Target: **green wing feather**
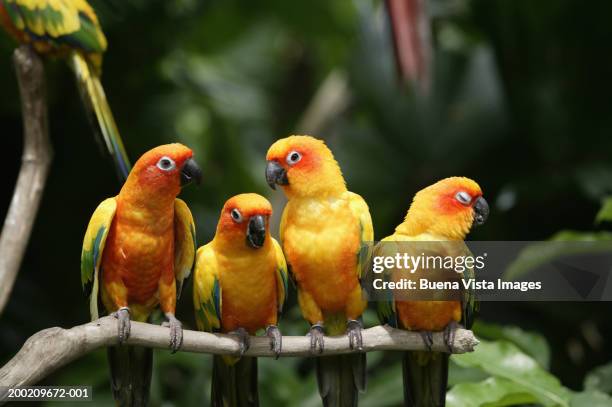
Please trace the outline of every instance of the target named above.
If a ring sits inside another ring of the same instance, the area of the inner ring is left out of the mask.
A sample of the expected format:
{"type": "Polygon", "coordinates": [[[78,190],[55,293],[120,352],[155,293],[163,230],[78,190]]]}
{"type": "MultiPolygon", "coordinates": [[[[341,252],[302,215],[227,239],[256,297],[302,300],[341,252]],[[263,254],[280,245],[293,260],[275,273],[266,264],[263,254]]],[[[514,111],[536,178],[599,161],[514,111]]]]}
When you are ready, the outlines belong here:
{"type": "Polygon", "coordinates": [[[277,261],[277,291],[278,313],[281,313],[285,302],[287,297],[288,289],[288,283],[289,277],[287,264],[281,247],[279,243],[272,237],[272,241],[276,255],[277,261]]]}
{"type": "Polygon", "coordinates": [[[196,249],[197,249],[195,233],[195,226],[192,214],[186,203],[182,200],[177,198],[175,201],[174,215],[175,225],[175,264],[174,262],[176,280],[177,294],[178,299],[181,293],[184,282],[190,275],[194,265],[196,249]]]}
{"type": "Polygon", "coordinates": [[[374,236],[373,225],[369,209],[364,199],[359,195],[352,192],[348,192],[349,196],[349,202],[351,210],[356,218],[358,219],[360,228],[360,249],[357,255],[357,273],[359,278],[361,278],[364,264],[367,262],[370,254],[369,251],[361,250],[364,248],[364,244],[373,242],[374,236]]]}
{"type": "Polygon", "coordinates": [[[0,0],[13,24],[15,29],[21,32],[31,43],[47,43],[51,49],[70,48],[80,50],[89,54],[101,54],[107,49],[107,42],[99,24],[96,14],[89,4],[84,0],[51,0],[47,1],[33,0],[0,0]]]}
{"type": "Polygon", "coordinates": [[[93,214],[88,225],[83,242],[81,258],[81,280],[85,293],[90,296],[90,312],[92,320],[99,318],[98,305],[98,300],[100,265],[106,241],[116,210],[116,198],[108,198],[101,203],[96,209],[93,214]]]}
{"type": "Polygon", "coordinates": [[[196,321],[199,330],[210,332],[217,332],[221,327],[221,290],[216,258],[214,251],[210,243],[198,249],[196,257],[194,284],[194,302],[196,321]]]}

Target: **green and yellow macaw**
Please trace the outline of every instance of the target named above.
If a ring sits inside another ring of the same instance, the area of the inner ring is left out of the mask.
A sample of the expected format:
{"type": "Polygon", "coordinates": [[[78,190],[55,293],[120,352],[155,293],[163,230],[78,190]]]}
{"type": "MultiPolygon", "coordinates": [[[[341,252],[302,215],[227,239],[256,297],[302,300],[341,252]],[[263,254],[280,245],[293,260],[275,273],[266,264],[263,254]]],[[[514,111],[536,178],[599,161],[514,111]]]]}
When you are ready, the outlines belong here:
{"type": "MultiPolygon", "coordinates": [[[[90,298],[90,311],[92,320],[99,318],[99,305],[119,320],[118,333],[120,345],[129,338],[131,320],[146,322],[158,305],[167,318],[170,329],[170,347],[175,352],[182,344],[182,329],[180,321],[175,317],[176,302],[184,281],[190,274],[194,263],[196,246],[194,221],[186,203],[177,198],[182,186],[194,180],[199,182],[200,172],[190,149],[180,144],[170,144],[157,147],[147,152],[138,160],[117,196],[104,200],[93,213],[84,237],[81,261],[81,281],[90,298]]],[[[152,352],[150,348],[130,346],[114,346],[108,348],[113,394],[119,406],[141,406],[147,403],[151,376],[152,352]]]]}
{"type": "Polygon", "coordinates": [[[102,66],[102,57],[107,47],[107,41],[102,31],[95,12],[85,0],[0,0],[0,25],[21,44],[30,45],[38,54],[62,57],[69,59],[76,75],[77,81],[86,109],[95,116],[104,144],[114,161],[118,174],[122,181],[128,177],[131,165],[100,81],[102,66]]]}
{"type": "MultiPolygon", "coordinates": [[[[268,200],[255,193],[236,195],[227,201],[222,210],[214,239],[197,251],[194,281],[194,303],[198,329],[210,332],[236,333],[240,339],[242,354],[248,349],[248,337],[263,328],[270,339],[271,348],[277,356],[281,353],[282,337],[277,326],[279,316],[286,298],[288,279],[287,265],[281,248],[277,241],[270,236],[269,223],[272,207],[268,200]]],[[[220,407],[258,406],[257,373],[256,358],[214,356],[211,405],[220,407]]]]}
{"type": "MultiPolygon", "coordinates": [[[[471,179],[460,177],[450,177],[442,180],[418,192],[415,196],[403,223],[396,227],[395,233],[383,239],[374,250],[376,256],[393,256],[399,251],[409,251],[411,246],[401,244],[395,245],[391,242],[415,242],[414,253],[408,253],[415,257],[421,255],[424,246],[431,255],[449,256],[468,255],[470,250],[462,243],[473,226],[483,224],[488,217],[489,207],[478,184],[471,179]]],[[[420,332],[426,346],[432,347],[432,332],[443,331],[446,344],[450,349],[458,322],[469,330],[472,324],[476,306],[475,298],[471,290],[464,290],[460,300],[413,300],[392,298],[378,303],[379,320],[396,328],[420,332]]],[[[449,353],[421,351],[411,351],[405,353],[403,361],[403,374],[405,407],[441,407],[445,405],[448,375],[449,353]]],[[[473,269],[467,269],[459,278],[473,278],[473,269]]]]}

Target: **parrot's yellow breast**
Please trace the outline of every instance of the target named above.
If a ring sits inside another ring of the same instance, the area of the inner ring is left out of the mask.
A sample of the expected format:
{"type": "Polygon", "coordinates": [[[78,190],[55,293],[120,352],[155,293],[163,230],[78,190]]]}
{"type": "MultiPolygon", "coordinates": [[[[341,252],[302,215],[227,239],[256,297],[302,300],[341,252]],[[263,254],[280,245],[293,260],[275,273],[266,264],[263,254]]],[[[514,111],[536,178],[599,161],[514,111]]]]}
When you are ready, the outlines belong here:
{"type": "Polygon", "coordinates": [[[222,298],[222,308],[221,323],[223,332],[229,332],[241,327],[253,334],[258,330],[277,323],[277,297],[276,274],[277,262],[273,244],[268,240],[262,249],[247,248],[244,253],[217,254],[217,258],[222,298]]]}
{"type": "Polygon", "coordinates": [[[348,197],[348,192],[337,198],[311,199],[302,198],[290,200],[285,210],[282,232],[285,255],[300,289],[309,293],[323,312],[331,313],[344,311],[350,294],[358,286],[357,257],[360,247],[360,228],[359,221],[350,209],[348,197]]]}

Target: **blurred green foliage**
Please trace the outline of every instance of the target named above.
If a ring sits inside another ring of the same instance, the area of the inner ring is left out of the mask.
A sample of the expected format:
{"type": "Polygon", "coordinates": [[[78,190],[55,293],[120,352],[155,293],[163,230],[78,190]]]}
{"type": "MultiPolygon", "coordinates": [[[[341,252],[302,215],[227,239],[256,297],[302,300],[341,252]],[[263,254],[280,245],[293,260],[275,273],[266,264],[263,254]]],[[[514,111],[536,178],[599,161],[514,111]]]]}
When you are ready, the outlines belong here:
{"type": "MultiPolygon", "coordinates": [[[[362,195],[370,205],[377,237],[387,236],[402,219],[414,192],[440,178],[453,175],[466,175],[479,181],[493,209],[488,224],[471,234],[474,240],[534,240],[547,238],[562,229],[605,233],[606,224],[592,225],[601,200],[612,193],[612,122],[608,100],[612,89],[610,52],[612,3],[569,0],[430,0],[434,49],[433,92],[424,98],[396,81],[389,29],[381,0],[287,2],[280,0],[92,0],[111,43],[105,60],[103,82],[129,153],[135,157],[157,144],[180,141],[193,148],[205,174],[203,187],[183,192],[196,217],[199,245],[211,239],[222,202],[236,193],[256,191],[278,200],[279,193],[268,190],[263,176],[265,150],[276,138],[304,130],[296,127],[318,89],[331,72],[340,72],[347,80],[351,103],[316,136],[326,138],[342,167],[350,189],[362,195]]],[[[48,61],[47,71],[51,134],[56,156],[30,246],[9,305],[0,319],[0,364],[12,356],[30,334],[52,325],[71,326],[88,321],[87,303],[82,296],[78,275],[81,241],[89,216],[100,201],[119,190],[110,163],[97,151],[69,69],[60,61],[48,61]]],[[[484,303],[477,332],[487,339],[505,341],[482,345],[482,354],[497,347],[526,356],[538,374],[559,392],[580,391],[586,373],[612,359],[609,303],[484,303]]],[[[152,400],[154,405],[203,405],[209,399],[210,365],[209,356],[156,352],[152,400]]],[[[0,36],[0,151],[4,152],[0,216],[6,212],[19,165],[21,124],[19,100],[10,58],[13,44],[5,35],[0,36]]],[[[262,405],[319,405],[311,362],[302,358],[260,362],[262,405]]],[[[399,405],[401,398],[401,371],[398,353],[369,353],[370,381],[362,406],[399,405]]],[[[104,352],[100,350],[47,377],[45,384],[93,384],[96,405],[111,405],[104,352]]],[[[510,379],[469,365],[467,356],[451,367],[450,383],[502,382],[501,400],[535,401],[510,379]]],[[[304,334],[307,329],[292,298],[281,325],[284,334],[304,334]]],[[[571,403],[604,402],[611,388],[600,385],[571,403]]],[[[194,326],[189,294],[181,299],[178,314],[188,328],[194,326]]],[[[608,375],[602,367],[587,377],[587,388],[608,375]]],[[[367,312],[366,325],[376,324],[373,313],[367,312]]],[[[481,349],[471,357],[478,365],[481,349]]]]}

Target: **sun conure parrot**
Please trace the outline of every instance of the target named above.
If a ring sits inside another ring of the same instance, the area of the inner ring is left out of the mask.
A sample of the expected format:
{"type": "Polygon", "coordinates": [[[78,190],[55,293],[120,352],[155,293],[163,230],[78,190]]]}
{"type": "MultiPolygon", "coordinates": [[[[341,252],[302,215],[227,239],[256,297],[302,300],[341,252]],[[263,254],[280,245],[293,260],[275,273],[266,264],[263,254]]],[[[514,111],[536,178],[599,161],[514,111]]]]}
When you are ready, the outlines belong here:
{"type": "MultiPolygon", "coordinates": [[[[249,336],[263,328],[270,339],[270,347],[279,357],[283,340],[277,326],[278,318],[286,298],[288,277],[286,263],[280,245],[270,236],[269,223],[272,208],[268,200],[257,194],[250,193],[234,196],[226,202],[221,212],[215,236],[212,241],[197,251],[194,281],[194,303],[198,329],[206,331],[238,334],[241,346],[241,356],[249,347],[249,336]]],[[[214,356],[211,405],[227,407],[259,405],[257,385],[257,368],[256,357],[214,356]]]]}
{"type": "MultiPolygon", "coordinates": [[[[403,252],[411,250],[409,245],[393,245],[389,242],[421,242],[416,244],[412,255],[419,256],[424,246],[429,250],[428,255],[452,256],[465,255],[467,248],[463,242],[473,225],[481,225],[486,221],[489,211],[488,205],[478,184],[471,179],[459,177],[450,177],[442,180],[420,191],[416,194],[404,220],[396,229],[395,233],[383,239],[374,250],[376,255],[394,255],[395,253],[382,253],[399,249],[403,252]]],[[[471,327],[476,305],[475,299],[472,292],[465,290],[461,293],[461,301],[413,301],[392,299],[378,303],[379,316],[382,322],[397,328],[413,331],[419,331],[427,347],[432,348],[432,332],[443,331],[446,345],[451,349],[455,331],[459,322],[468,329],[471,327]]],[[[405,353],[403,360],[404,397],[406,406],[423,407],[435,407],[444,406],[447,387],[449,353],[421,351],[411,351],[405,353]]],[[[473,269],[468,269],[459,278],[473,278],[473,269]]]]}
{"type": "MultiPolygon", "coordinates": [[[[180,293],[184,280],[189,276],[194,263],[196,246],[194,225],[191,213],[184,201],[176,198],[182,186],[194,180],[200,182],[201,173],[190,149],[178,143],[159,146],[147,152],[138,160],[117,196],[104,200],[93,213],[84,238],[81,260],[81,279],[86,292],[90,293],[90,310],[92,321],[100,316],[98,308],[100,302],[106,311],[118,319],[118,334],[120,345],[130,336],[130,319],[144,322],[159,305],[168,320],[170,331],[170,348],[175,352],[182,344],[182,329],[180,321],[175,317],[176,300],[180,293]]],[[[108,349],[113,394],[119,406],[141,406],[147,403],[151,377],[152,353],[150,348],[127,346],[115,346],[108,349]]]]}
{"type": "MultiPolygon", "coordinates": [[[[360,318],[367,304],[363,298],[360,283],[359,255],[362,243],[373,240],[373,227],[367,204],[358,194],[348,191],[339,166],[330,150],[323,141],[307,136],[290,136],[274,143],[268,150],[267,157],[266,180],[271,187],[281,186],[288,200],[281,219],[280,236],[286,259],[298,290],[298,301],[304,318],[311,324],[310,335],[312,353],[322,352],[324,347],[324,331],[330,335],[348,334],[351,348],[361,351],[362,345],[360,318]]],[[[356,406],[359,391],[364,390],[366,372],[365,353],[316,358],[317,378],[321,397],[325,406],[356,406]]]]}
{"type": "Polygon", "coordinates": [[[102,68],[102,57],[107,47],[107,41],[102,31],[95,12],[85,0],[0,0],[0,25],[21,44],[30,45],[38,54],[62,57],[69,60],[75,73],[80,91],[87,110],[95,116],[103,142],[113,159],[120,179],[124,181],[128,175],[131,165],[109,106],[100,79],[102,68]]]}

